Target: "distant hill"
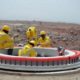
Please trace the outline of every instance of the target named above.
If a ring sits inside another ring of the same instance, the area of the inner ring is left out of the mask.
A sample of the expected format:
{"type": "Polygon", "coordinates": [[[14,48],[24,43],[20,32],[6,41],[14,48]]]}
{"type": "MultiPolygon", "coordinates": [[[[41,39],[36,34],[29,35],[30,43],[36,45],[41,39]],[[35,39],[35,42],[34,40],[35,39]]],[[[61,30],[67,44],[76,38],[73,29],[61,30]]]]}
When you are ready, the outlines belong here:
{"type": "Polygon", "coordinates": [[[40,25],[45,26],[49,27],[47,26],[52,27],[56,27],[54,26],[59,27],[65,27],[68,26],[66,27],[73,26],[74,27],[75,26],[79,27],[80,25],[78,24],[68,23],[56,22],[48,22],[36,21],[25,21],[13,20],[0,20],[0,25],[3,24],[24,24],[31,25],[35,25],[39,26],[40,25]]]}

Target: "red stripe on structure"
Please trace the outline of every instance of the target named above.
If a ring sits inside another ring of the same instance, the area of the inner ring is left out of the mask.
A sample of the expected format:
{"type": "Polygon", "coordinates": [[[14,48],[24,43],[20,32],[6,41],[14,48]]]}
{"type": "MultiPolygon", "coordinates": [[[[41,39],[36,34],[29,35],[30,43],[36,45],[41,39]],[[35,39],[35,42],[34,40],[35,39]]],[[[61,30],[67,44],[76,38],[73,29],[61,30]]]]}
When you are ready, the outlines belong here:
{"type": "Polygon", "coordinates": [[[16,56],[8,56],[0,55],[0,59],[3,60],[8,60],[19,61],[23,62],[21,61],[38,61],[39,62],[44,61],[42,62],[51,61],[58,61],[62,60],[66,61],[64,60],[74,59],[78,57],[80,57],[80,51],[72,51],[75,52],[75,55],[69,56],[65,56],[51,57],[24,57],[20,56],[22,57],[16,56]]]}

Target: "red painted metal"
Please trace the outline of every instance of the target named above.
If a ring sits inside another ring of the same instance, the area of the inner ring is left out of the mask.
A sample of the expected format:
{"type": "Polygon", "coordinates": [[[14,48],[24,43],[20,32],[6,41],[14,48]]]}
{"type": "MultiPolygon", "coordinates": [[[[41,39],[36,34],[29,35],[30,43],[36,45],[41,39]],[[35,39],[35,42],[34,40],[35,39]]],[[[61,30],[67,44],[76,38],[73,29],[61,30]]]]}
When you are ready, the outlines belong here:
{"type": "Polygon", "coordinates": [[[72,52],[75,52],[75,55],[69,56],[65,56],[51,57],[24,57],[20,56],[22,57],[18,56],[8,56],[0,55],[0,60],[5,60],[18,61],[22,61],[20,62],[27,61],[33,61],[42,62],[40,61],[44,62],[49,61],[47,62],[54,61],[66,61],[64,60],[68,61],[67,60],[75,59],[80,57],[80,51],[76,51],[76,50],[72,52]]]}

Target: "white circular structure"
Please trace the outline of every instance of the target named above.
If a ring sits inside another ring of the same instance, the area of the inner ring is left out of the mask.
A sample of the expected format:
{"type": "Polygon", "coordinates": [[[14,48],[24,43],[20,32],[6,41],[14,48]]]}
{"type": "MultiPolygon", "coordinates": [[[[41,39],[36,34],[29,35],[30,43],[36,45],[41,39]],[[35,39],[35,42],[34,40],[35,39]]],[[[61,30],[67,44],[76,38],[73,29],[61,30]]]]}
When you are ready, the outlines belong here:
{"type": "Polygon", "coordinates": [[[0,69],[12,70],[19,71],[31,71],[40,72],[38,71],[43,72],[43,71],[47,72],[50,71],[48,72],[52,71],[54,72],[57,71],[64,71],[73,69],[80,68],[80,51],[65,50],[65,55],[61,56],[58,56],[57,48],[33,48],[39,53],[37,54],[41,54],[43,56],[41,57],[31,57],[21,56],[17,56],[18,50],[21,48],[17,47],[19,48],[14,48],[13,53],[13,55],[7,55],[7,49],[4,50],[0,50],[0,69]],[[43,57],[46,55],[48,57],[43,57]]]}

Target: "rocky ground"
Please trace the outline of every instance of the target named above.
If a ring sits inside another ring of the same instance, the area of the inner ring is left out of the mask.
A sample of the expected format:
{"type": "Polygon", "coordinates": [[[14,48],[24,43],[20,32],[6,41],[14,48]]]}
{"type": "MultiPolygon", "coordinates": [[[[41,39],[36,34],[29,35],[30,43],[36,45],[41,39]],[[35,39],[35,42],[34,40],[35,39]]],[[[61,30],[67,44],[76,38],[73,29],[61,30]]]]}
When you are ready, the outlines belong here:
{"type": "Polygon", "coordinates": [[[29,26],[33,25],[36,26],[38,34],[40,34],[38,33],[42,30],[45,30],[49,36],[50,36],[52,41],[52,45],[53,47],[62,46],[66,48],[71,49],[80,50],[80,25],[76,24],[61,23],[46,22],[42,22],[38,21],[40,22],[32,21],[0,21],[0,27],[5,24],[6,24],[10,25],[12,29],[10,33],[12,37],[13,36],[14,37],[15,45],[19,44],[22,43],[20,44],[25,44],[27,40],[26,37],[25,32],[29,26]]]}

